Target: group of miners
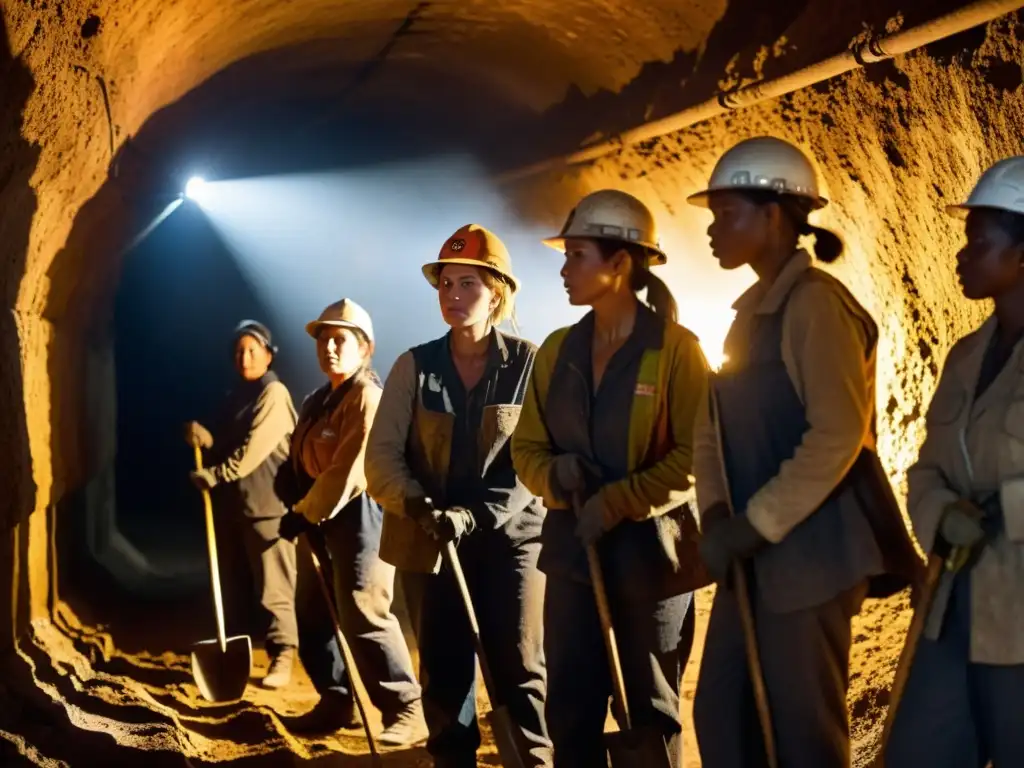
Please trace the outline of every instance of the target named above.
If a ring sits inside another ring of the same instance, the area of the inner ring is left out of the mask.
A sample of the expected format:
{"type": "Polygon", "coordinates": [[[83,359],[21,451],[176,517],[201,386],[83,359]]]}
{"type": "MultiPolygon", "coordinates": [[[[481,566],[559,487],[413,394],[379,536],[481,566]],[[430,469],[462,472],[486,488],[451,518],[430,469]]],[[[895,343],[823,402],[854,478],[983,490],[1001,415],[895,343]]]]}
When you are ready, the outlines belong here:
{"type": "Polygon", "coordinates": [[[235,361],[242,379],[224,408],[225,422],[212,433],[192,422],[186,437],[212,450],[210,467],[192,474],[200,488],[223,487],[220,516],[248,552],[270,623],[268,688],[287,684],[296,650],[321,697],[314,710],[285,724],[296,733],[321,733],[356,724],[352,687],[328,614],[313,587],[308,547],[329,563],[338,619],[370,698],[383,717],[382,744],[407,745],[423,740],[438,768],[474,767],[481,740],[476,711],[476,648],[446,547],[454,542],[475,609],[497,696],[520,729],[528,766],[591,768],[608,765],[602,739],[613,687],[587,555],[596,549],[611,610],[632,725],[661,733],[674,766],[682,763],[679,689],[694,636],[693,591],[716,583],[694,704],[697,745],[704,768],[759,768],[767,763],[748,645],[751,618],[778,761],[783,768],[847,768],[851,759],[847,699],[852,620],[867,597],[884,597],[912,585],[927,619],[883,752],[888,768],[1024,766],[1024,188],[1024,156],[1001,160],[982,175],[966,203],[948,209],[966,220],[966,242],[955,258],[964,297],[995,302],[990,319],[952,347],[926,415],[927,437],[909,474],[907,507],[919,547],[943,568],[931,600],[920,600],[925,570],[876,451],[876,322],[846,287],[814,262],[833,263],[844,250],[839,236],[808,221],[825,204],[811,159],[789,142],[763,136],[738,143],[720,158],[705,189],[687,200],[711,211],[710,247],[723,270],[751,266],[759,280],[737,300],[722,370],[711,372],[694,335],[678,324],[675,299],[651,269],[666,262],[652,214],[638,199],[618,190],[602,190],[583,197],[549,245],[564,254],[561,274],[570,304],[592,309],[578,323],[550,334],[540,347],[497,329],[511,318],[519,285],[503,242],[482,226],[466,225],[450,237],[422,273],[436,290],[448,334],[414,347],[397,358],[383,386],[370,367],[376,339],[369,313],[349,298],[332,305],[307,326],[327,381],[296,409],[271,367],[276,347],[266,326],[247,320],[236,329],[235,361]],[[418,675],[392,605],[396,574],[401,580],[419,656],[418,675]]]}

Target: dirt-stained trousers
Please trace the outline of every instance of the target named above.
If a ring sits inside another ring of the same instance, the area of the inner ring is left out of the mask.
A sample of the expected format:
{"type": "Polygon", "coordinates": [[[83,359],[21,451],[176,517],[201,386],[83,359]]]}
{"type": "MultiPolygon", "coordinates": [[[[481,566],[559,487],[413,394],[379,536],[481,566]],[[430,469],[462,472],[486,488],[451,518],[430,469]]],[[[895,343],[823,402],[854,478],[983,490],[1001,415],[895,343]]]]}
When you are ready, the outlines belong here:
{"type": "MultiPolygon", "coordinates": [[[[321,524],[318,531],[329,558],[327,578],[332,585],[340,624],[369,697],[387,724],[407,705],[420,698],[421,690],[413,671],[412,660],[397,618],[391,610],[396,569],[380,559],[378,555],[383,512],[366,494],[361,494],[329,520],[321,524]]],[[[307,535],[299,539],[298,617],[300,659],[320,695],[330,692],[351,699],[351,684],[328,611],[309,556],[307,535]]],[[[324,561],[322,549],[317,555],[324,561]]]]}
{"type": "MultiPolygon", "coordinates": [[[[483,643],[500,703],[507,707],[515,723],[522,729],[523,743],[530,752],[524,756],[526,768],[551,766],[551,748],[544,716],[546,678],[542,636],[544,576],[536,567],[540,546],[536,537],[520,542],[501,528],[475,531],[458,545],[458,553],[474,604],[483,643]]],[[[438,575],[402,572],[403,584],[419,646],[424,709],[430,735],[427,746],[437,768],[475,768],[480,739],[476,707],[476,659],[469,622],[454,578],[446,564],[438,575]]]]}

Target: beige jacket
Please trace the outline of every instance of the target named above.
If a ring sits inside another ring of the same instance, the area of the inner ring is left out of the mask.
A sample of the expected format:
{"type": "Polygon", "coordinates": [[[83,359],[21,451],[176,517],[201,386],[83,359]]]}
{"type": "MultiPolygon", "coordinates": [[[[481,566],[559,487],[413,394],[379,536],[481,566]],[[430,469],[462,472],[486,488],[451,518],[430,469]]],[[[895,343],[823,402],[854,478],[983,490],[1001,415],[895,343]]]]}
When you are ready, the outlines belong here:
{"type": "Polygon", "coordinates": [[[972,570],[971,601],[972,620],[970,660],[990,664],[1024,664],[1024,343],[1019,343],[1008,363],[977,401],[973,400],[982,362],[997,325],[992,317],[979,329],[961,340],[951,349],[926,417],[927,433],[917,462],[908,472],[909,499],[908,506],[917,539],[926,552],[932,549],[944,507],[961,497],[978,500],[995,491],[1001,496],[1005,525],[1003,532],[991,541],[972,570]]]}
{"type": "MultiPolygon", "coordinates": [[[[381,388],[368,376],[361,375],[346,384],[347,389],[337,404],[328,411],[316,413],[311,401],[304,403],[293,437],[291,458],[314,482],[306,495],[294,506],[294,510],[315,524],[331,518],[366,489],[365,458],[367,440],[381,396],[381,388]]],[[[309,397],[323,399],[329,390],[323,388],[309,397]]]]}
{"type": "MultiPolygon", "coordinates": [[[[786,370],[806,411],[810,426],[793,457],[783,463],[778,474],[752,497],[746,510],[749,521],[767,540],[777,543],[818,508],[846,476],[863,447],[874,448],[872,425],[875,403],[875,338],[868,338],[867,329],[876,327],[868,314],[836,287],[825,281],[806,281],[793,289],[794,284],[813,263],[809,253],[798,252],[769,287],[759,281],[735,302],[736,317],[725,342],[725,352],[746,346],[735,342],[745,337],[757,315],[775,313],[792,289],[783,320],[782,355],[786,370]]],[[[727,498],[722,479],[717,432],[708,408],[700,408],[695,431],[694,464],[698,505],[702,511],[727,498]]]]}

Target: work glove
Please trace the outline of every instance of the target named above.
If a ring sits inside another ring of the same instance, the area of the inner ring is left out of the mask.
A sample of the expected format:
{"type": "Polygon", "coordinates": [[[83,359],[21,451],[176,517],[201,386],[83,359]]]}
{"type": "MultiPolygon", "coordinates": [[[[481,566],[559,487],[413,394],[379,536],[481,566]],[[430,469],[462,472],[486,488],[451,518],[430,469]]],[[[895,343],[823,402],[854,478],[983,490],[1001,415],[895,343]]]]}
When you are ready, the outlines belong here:
{"type": "Polygon", "coordinates": [[[302,515],[290,509],[281,519],[279,529],[278,536],[282,539],[289,541],[294,541],[301,535],[306,533],[315,527],[302,515]]]}
{"type": "Polygon", "coordinates": [[[475,529],[475,521],[468,509],[457,507],[450,510],[436,510],[419,520],[421,527],[437,541],[442,544],[454,541],[456,543],[475,529]]]}
{"type": "Polygon", "coordinates": [[[699,551],[710,575],[721,586],[731,589],[731,573],[734,560],[742,560],[752,556],[767,544],[766,540],[750,523],[745,514],[717,519],[709,528],[706,524],[699,546],[699,551]]]}
{"type": "Polygon", "coordinates": [[[599,473],[590,462],[577,454],[567,453],[555,456],[549,470],[549,483],[554,494],[557,498],[566,503],[571,503],[575,495],[589,496],[588,490],[599,482],[599,473]]]}
{"type": "Polygon", "coordinates": [[[943,540],[953,547],[960,547],[966,549],[971,549],[981,542],[985,535],[982,525],[984,514],[981,508],[970,501],[965,499],[961,499],[946,506],[940,519],[939,533],[943,540]]]}
{"type": "Polygon", "coordinates": [[[620,517],[609,510],[605,504],[602,496],[598,493],[590,497],[584,505],[577,510],[577,522],[575,532],[586,547],[596,543],[603,534],[610,530],[621,521],[620,517]]]}
{"type": "Polygon", "coordinates": [[[216,476],[208,469],[204,468],[202,469],[194,470],[190,472],[190,479],[195,486],[201,491],[208,491],[214,487],[217,483],[216,476]]]}
{"type": "Polygon", "coordinates": [[[185,426],[185,440],[190,447],[198,443],[202,449],[210,449],[213,445],[213,438],[210,432],[204,427],[196,421],[190,421],[185,426]]]}

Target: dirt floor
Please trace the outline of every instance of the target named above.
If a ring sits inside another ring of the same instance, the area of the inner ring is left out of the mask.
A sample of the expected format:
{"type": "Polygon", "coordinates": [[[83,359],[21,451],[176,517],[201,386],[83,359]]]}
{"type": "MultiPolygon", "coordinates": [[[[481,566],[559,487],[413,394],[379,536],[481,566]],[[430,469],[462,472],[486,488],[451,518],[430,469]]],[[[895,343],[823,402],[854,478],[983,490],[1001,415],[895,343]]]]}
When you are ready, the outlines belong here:
{"type": "MultiPolygon", "coordinates": [[[[317,697],[304,673],[285,691],[269,692],[255,684],[266,669],[266,654],[257,649],[253,681],[241,703],[214,706],[203,701],[191,680],[186,649],[194,632],[195,604],[163,609],[155,614],[139,610],[109,626],[89,627],[64,603],[58,603],[54,622],[37,624],[31,642],[23,644],[16,657],[5,661],[0,686],[0,765],[5,766],[202,766],[225,763],[247,766],[370,766],[366,745],[360,731],[346,731],[328,739],[308,740],[290,736],[277,716],[299,714],[312,706],[317,697]]],[[[904,595],[893,600],[869,602],[855,624],[850,702],[854,731],[856,767],[867,765],[875,750],[895,662],[908,620],[904,595]]],[[[696,649],[684,676],[682,703],[687,742],[685,768],[700,768],[692,729],[691,708],[712,594],[709,589],[699,593],[696,649]]],[[[424,768],[431,763],[423,748],[389,751],[382,762],[391,768],[424,768]]],[[[489,736],[478,760],[483,767],[500,765],[489,736]]],[[[379,732],[381,723],[374,712],[372,727],[379,732]]],[[[481,692],[481,707],[488,707],[481,692]]]]}

